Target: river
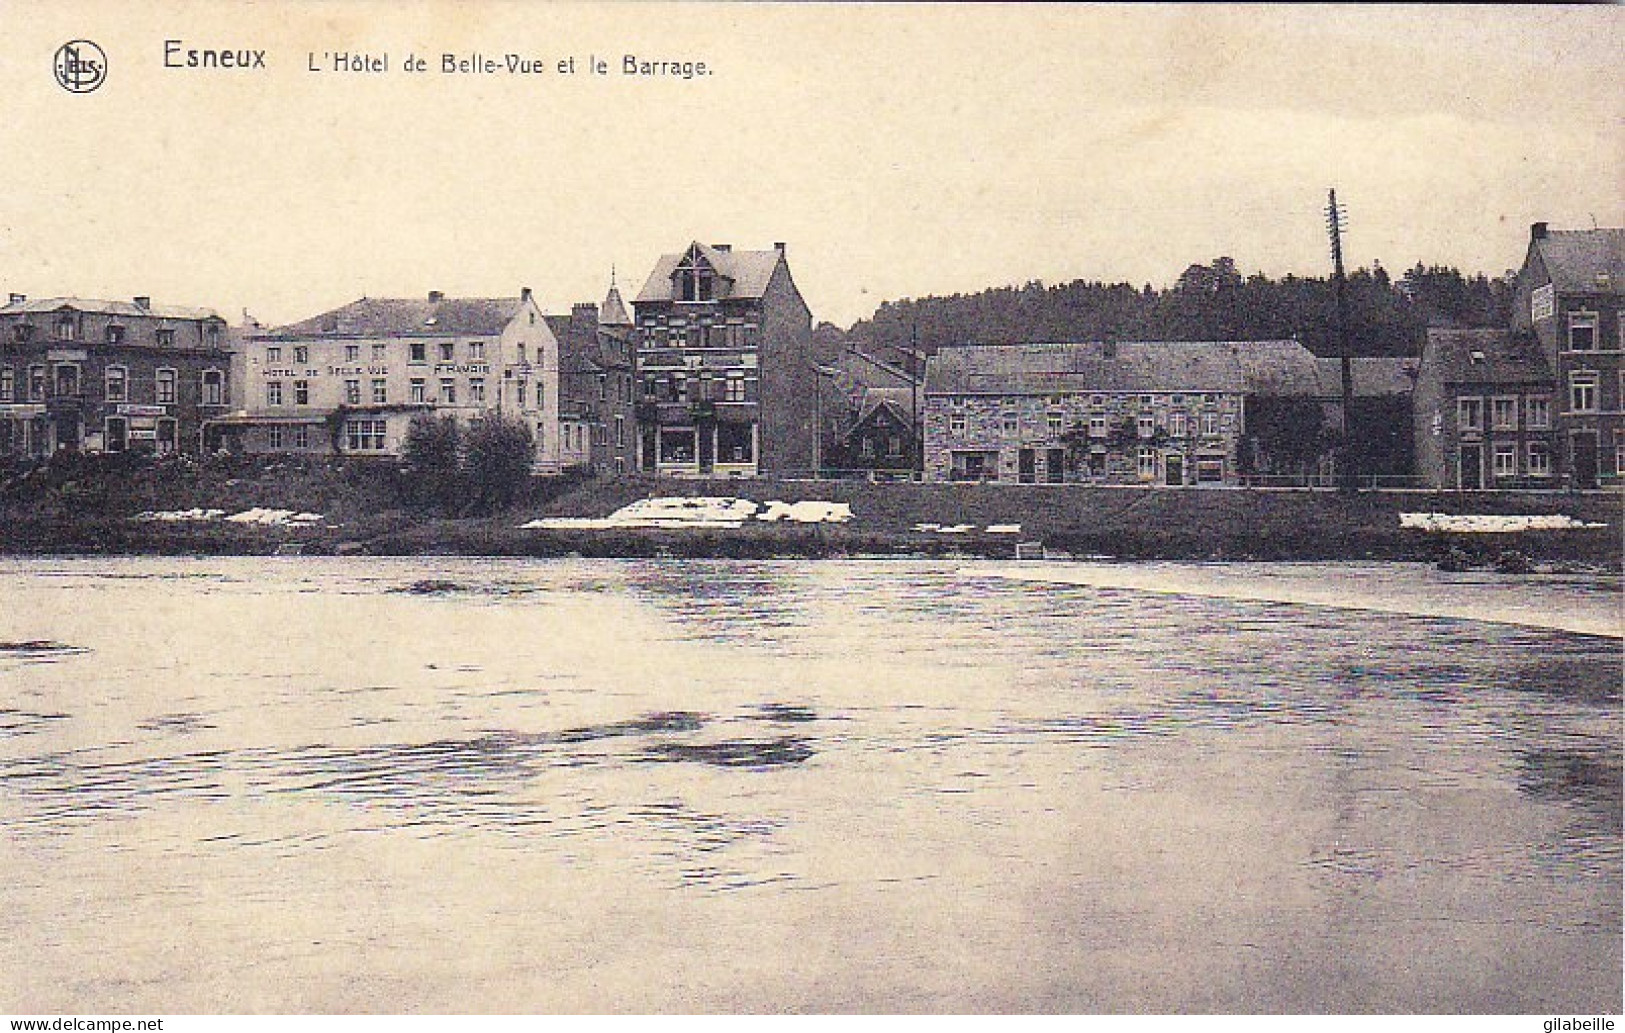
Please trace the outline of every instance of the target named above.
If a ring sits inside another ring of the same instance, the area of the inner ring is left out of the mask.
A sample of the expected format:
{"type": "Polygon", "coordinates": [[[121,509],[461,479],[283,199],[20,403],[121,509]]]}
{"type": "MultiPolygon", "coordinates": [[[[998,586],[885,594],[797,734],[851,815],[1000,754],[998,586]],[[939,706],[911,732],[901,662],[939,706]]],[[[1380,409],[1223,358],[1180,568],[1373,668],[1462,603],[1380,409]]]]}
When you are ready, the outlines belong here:
{"type": "Polygon", "coordinates": [[[1618,579],[1454,577],[1406,565],[1037,565],[909,561],[751,562],[306,558],[0,559],[0,1011],[29,1013],[352,1012],[1371,1012],[1618,1013],[1621,1009],[1621,654],[1618,579]]]}

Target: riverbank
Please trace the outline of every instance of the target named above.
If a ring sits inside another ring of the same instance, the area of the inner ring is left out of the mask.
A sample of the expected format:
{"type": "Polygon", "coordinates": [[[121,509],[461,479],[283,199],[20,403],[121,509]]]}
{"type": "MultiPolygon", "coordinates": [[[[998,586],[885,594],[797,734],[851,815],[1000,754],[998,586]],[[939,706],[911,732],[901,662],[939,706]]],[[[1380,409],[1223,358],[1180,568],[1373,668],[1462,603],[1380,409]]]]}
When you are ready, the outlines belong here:
{"type": "Polygon", "coordinates": [[[1373,491],[1347,496],[1325,491],[1129,488],[1076,485],[898,484],[761,480],[704,481],[630,478],[534,481],[509,508],[488,515],[448,517],[408,508],[394,468],[366,462],[176,458],[165,462],[61,463],[0,484],[0,550],[8,553],[261,554],[282,553],[391,555],[824,557],[853,555],[1013,557],[1018,543],[1041,543],[1049,554],[1130,559],[1401,560],[1518,568],[1574,564],[1618,570],[1621,562],[1622,502],[1621,495],[1523,492],[1470,493],[1373,491]],[[520,526],[535,520],[601,519],[641,499],[742,497],[758,504],[822,502],[848,507],[852,518],[839,524],[745,519],[735,527],[520,526]],[[1401,513],[1564,518],[1581,527],[1493,533],[1448,531],[1402,526],[1401,513]]]}

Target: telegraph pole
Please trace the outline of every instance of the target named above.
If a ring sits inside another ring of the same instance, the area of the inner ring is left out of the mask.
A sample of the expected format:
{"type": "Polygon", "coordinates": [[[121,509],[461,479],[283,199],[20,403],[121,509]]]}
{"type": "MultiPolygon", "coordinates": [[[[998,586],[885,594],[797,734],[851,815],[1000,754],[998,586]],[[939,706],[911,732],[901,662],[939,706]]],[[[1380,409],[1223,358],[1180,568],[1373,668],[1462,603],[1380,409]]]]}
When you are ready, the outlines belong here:
{"type": "Polygon", "coordinates": [[[1334,330],[1337,352],[1341,360],[1341,415],[1338,480],[1340,491],[1353,492],[1358,490],[1358,472],[1355,467],[1355,453],[1351,436],[1353,392],[1352,363],[1347,331],[1346,282],[1340,233],[1346,228],[1346,212],[1337,202],[1334,188],[1330,189],[1326,214],[1334,272],[1335,311],[1334,330]]]}

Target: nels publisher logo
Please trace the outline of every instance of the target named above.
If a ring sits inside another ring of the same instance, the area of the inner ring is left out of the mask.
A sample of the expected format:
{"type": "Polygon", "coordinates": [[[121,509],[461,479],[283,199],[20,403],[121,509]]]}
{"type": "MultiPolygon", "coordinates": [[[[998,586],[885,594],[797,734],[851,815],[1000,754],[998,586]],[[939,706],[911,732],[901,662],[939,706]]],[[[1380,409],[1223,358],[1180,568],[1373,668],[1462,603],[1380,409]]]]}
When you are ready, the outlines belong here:
{"type": "Polygon", "coordinates": [[[55,53],[53,67],[56,80],[63,89],[73,93],[86,93],[94,91],[102,85],[107,76],[107,57],[97,44],[88,40],[73,40],[61,46],[55,53]]]}

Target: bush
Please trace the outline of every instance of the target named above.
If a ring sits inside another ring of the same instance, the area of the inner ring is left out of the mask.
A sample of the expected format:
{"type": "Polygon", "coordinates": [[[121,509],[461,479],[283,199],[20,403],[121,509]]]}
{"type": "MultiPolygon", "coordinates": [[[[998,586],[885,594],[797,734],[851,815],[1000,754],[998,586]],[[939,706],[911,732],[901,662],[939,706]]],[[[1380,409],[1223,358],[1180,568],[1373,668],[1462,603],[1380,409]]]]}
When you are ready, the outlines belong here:
{"type": "Polygon", "coordinates": [[[466,433],[461,473],[467,489],[465,496],[469,508],[478,513],[490,513],[511,505],[525,486],[530,475],[534,450],[532,433],[526,423],[494,415],[472,420],[466,433]]]}
{"type": "Polygon", "coordinates": [[[411,419],[403,445],[403,476],[401,481],[405,503],[418,508],[449,508],[455,505],[461,494],[460,476],[461,429],[455,418],[421,414],[411,419]]]}
{"type": "Polygon", "coordinates": [[[399,489],[404,501],[415,508],[438,510],[452,516],[488,514],[514,504],[529,482],[533,457],[533,439],[527,424],[493,415],[473,420],[464,427],[453,418],[422,415],[411,420],[404,445],[399,489]]]}

